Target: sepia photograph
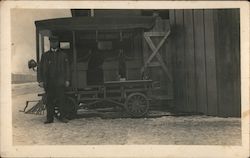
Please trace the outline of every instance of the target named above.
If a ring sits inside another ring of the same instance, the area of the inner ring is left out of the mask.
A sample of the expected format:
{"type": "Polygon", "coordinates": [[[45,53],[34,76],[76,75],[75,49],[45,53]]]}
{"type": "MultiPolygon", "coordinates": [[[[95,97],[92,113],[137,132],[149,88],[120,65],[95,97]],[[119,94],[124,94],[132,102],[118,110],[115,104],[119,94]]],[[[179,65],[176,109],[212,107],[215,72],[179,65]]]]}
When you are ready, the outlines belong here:
{"type": "MultiPolygon", "coordinates": [[[[249,31],[249,24],[244,24],[242,18],[243,10],[240,4],[235,7],[183,7],[159,7],[142,7],[129,5],[125,8],[102,6],[100,1],[95,5],[84,7],[70,6],[58,8],[54,7],[21,7],[8,7],[9,25],[8,29],[9,49],[9,66],[7,70],[9,82],[5,99],[9,98],[8,107],[2,95],[0,100],[4,110],[9,111],[10,124],[2,124],[1,129],[6,125],[11,140],[6,147],[3,157],[20,155],[29,156],[36,154],[27,155],[26,147],[49,148],[48,153],[37,154],[40,156],[53,156],[51,150],[63,146],[64,152],[75,147],[83,147],[85,155],[73,155],[77,157],[121,157],[117,148],[121,148],[123,156],[132,157],[136,156],[157,157],[185,157],[185,153],[189,153],[194,157],[209,156],[209,153],[194,154],[201,148],[200,153],[207,148],[215,152],[210,156],[230,157],[249,156],[249,87],[249,54],[249,31]],[[155,153],[169,148],[169,152],[164,152],[160,155],[155,153]],[[143,151],[148,149],[153,152],[147,156],[143,151]],[[115,153],[101,154],[107,146],[107,151],[115,153]],[[7,152],[7,146],[11,150],[14,154],[7,152]],[[183,149],[180,153],[176,153],[178,148],[183,149]],[[230,147],[221,151],[220,147],[230,147]]],[[[3,70],[5,65],[1,63],[1,77],[3,70]]],[[[73,156],[68,152],[66,157],[73,156]]],[[[1,134],[1,141],[5,140],[1,134]]],[[[3,77],[0,78],[3,86],[3,77]]],[[[1,91],[5,90],[1,85],[1,91]]]]}

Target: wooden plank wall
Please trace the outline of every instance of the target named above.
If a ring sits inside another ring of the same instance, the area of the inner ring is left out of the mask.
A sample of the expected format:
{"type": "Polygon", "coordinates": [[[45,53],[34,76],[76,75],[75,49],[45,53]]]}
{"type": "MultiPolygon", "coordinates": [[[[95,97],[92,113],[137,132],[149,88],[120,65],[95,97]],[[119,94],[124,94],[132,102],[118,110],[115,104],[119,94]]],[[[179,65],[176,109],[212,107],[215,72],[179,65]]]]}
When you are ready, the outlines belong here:
{"type": "Polygon", "coordinates": [[[196,28],[195,30],[194,28],[194,33],[195,61],[195,69],[196,75],[195,79],[196,83],[196,96],[200,96],[198,97],[196,97],[196,103],[197,111],[202,113],[206,113],[207,111],[207,100],[206,81],[206,69],[205,46],[205,42],[204,23],[204,19],[203,10],[202,10],[198,9],[200,10],[195,10],[193,11],[194,19],[194,25],[196,28]]]}
{"type": "Polygon", "coordinates": [[[195,10],[170,10],[170,20],[172,33],[170,39],[172,55],[174,86],[174,95],[176,108],[180,111],[201,113],[214,116],[240,116],[240,65],[239,18],[239,10],[235,9],[219,10],[207,10],[197,9],[195,10]]]}
{"type": "MultiPolygon", "coordinates": [[[[165,100],[172,100],[173,98],[173,83],[168,79],[167,75],[163,70],[159,62],[156,57],[154,57],[148,66],[149,74],[150,78],[154,81],[158,81],[160,85],[160,89],[154,90],[154,94],[158,97],[165,100]]],[[[161,56],[170,74],[172,74],[172,59],[171,46],[169,38],[168,38],[161,47],[158,52],[161,56]]],[[[160,18],[162,17],[156,17],[156,22],[154,26],[149,32],[167,32],[169,29],[169,20],[165,19],[160,18]]],[[[143,55],[143,59],[144,63],[146,62],[149,57],[152,53],[152,51],[149,46],[145,39],[146,38],[142,38],[143,55]]],[[[154,43],[155,47],[157,47],[163,37],[162,36],[160,37],[151,37],[152,42],[154,43]]],[[[163,106],[167,106],[165,103],[163,106]]]]}
{"type": "Polygon", "coordinates": [[[193,11],[191,10],[184,10],[184,28],[186,28],[184,32],[184,53],[185,69],[188,70],[184,72],[184,78],[186,78],[186,102],[189,107],[187,108],[189,112],[190,111],[195,111],[196,109],[196,97],[195,73],[195,63],[194,41],[194,30],[193,11]]]}
{"type": "Polygon", "coordinates": [[[235,9],[236,10],[222,9],[218,10],[216,16],[214,17],[216,21],[215,25],[218,31],[216,34],[217,35],[216,42],[216,50],[217,78],[218,88],[217,86],[218,94],[218,109],[219,115],[224,116],[240,116],[240,108],[238,108],[240,101],[240,52],[239,43],[240,45],[239,38],[239,10],[235,9]]]}
{"type": "Polygon", "coordinates": [[[186,87],[186,83],[184,79],[185,75],[185,70],[184,72],[185,67],[185,63],[184,56],[185,58],[184,36],[184,11],[182,10],[176,10],[175,13],[175,25],[171,27],[171,30],[175,33],[170,36],[176,36],[173,38],[176,40],[172,43],[176,45],[176,51],[172,53],[175,59],[175,63],[173,63],[173,68],[175,76],[172,78],[175,80],[174,89],[174,96],[176,105],[178,110],[186,109],[190,109],[189,108],[185,106],[189,106],[186,103],[186,90],[185,92],[186,87]],[[177,98],[181,98],[182,99],[177,99],[177,98]]]}
{"type": "Polygon", "coordinates": [[[213,10],[204,10],[204,22],[205,42],[205,49],[206,67],[207,95],[207,114],[210,115],[216,115],[218,114],[217,107],[218,105],[217,103],[218,99],[217,101],[218,92],[217,94],[216,69],[216,64],[215,53],[216,55],[215,48],[214,28],[213,14],[213,10]]]}

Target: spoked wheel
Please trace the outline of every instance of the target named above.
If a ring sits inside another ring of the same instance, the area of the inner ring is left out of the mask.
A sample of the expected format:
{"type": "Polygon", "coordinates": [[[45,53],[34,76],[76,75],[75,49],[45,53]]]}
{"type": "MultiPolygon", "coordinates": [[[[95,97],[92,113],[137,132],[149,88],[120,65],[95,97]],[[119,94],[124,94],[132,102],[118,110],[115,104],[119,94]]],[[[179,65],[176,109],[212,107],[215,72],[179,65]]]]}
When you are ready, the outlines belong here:
{"type": "Polygon", "coordinates": [[[140,93],[133,93],[129,95],[126,100],[126,109],[128,113],[134,117],[141,117],[145,115],[146,114],[147,114],[149,107],[149,102],[147,98],[144,94],[140,93]]]}
{"type": "MultiPolygon", "coordinates": [[[[71,119],[75,118],[77,112],[77,108],[76,106],[77,104],[75,99],[71,97],[67,96],[65,99],[65,102],[64,103],[67,108],[65,109],[67,112],[66,117],[71,119]]],[[[59,119],[61,114],[60,115],[60,111],[58,106],[58,102],[57,100],[55,101],[54,116],[59,119]]]]}

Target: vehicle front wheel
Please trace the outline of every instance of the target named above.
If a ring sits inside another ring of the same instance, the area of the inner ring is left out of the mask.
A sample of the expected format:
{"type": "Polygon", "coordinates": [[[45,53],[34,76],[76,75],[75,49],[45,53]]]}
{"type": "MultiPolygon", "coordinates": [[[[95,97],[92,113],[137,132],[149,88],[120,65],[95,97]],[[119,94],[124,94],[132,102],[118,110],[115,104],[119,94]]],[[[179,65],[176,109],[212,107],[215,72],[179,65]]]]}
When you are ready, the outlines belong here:
{"type": "MultiPolygon", "coordinates": [[[[70,119],[72,119],[76,117],[77,111],[77,103],[75,99],[72,97],[68,96],[65,98],[65,102],[64,102],[66,109],[65,108],[66,112],[66,117],[70,119]]],[[[61,114],[60,113],[58,102],[56,99],[55,105],[56,104],[54,112],[54,116],[59,119],[61,114]]]]}

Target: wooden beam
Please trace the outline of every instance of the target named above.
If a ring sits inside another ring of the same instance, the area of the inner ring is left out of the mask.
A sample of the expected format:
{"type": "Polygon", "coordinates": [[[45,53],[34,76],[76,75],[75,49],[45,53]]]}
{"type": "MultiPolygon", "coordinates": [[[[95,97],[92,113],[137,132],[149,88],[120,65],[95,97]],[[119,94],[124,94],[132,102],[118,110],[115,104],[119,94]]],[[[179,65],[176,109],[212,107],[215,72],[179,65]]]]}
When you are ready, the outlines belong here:
{"type": "Polygon", "coordinates": [[[204,21],[203,10],[201,9],[195,9],[194,12],[194,38],[195,46],[194,48],[195,54],[196,68],[195,66],[196,72],[196,86],[197,94],[196,98],[197,102],[197,111],[206,114],[207,112],[207,90],[206,83],[207,81],[206,74],[205,47],[205,38],[204,21]]]}
{"type": "Polygon", "coordinates": [[[233,49],[234,47],[234,53],[233,53],[235,61],[234,64],[234,74],[235,78],[234,87],[234,106],[233,110],[234,112],[233,116],[240,117],[241,115],[241,106],[240,101],[241,103],[240,97],[241,99],[241,93],[240,74],[241,70],[240,69],[240,10],[238,9],[233,9],[232,12],[233,12],[232,21],[231,21],[233,25],[232,24],[232,29],[234,33],[231,35],[234,44],[233,49]]]}
{"type": "Polygon", "coordinates": [[[164,32],[164,34],[165,34],[161,41],[160,42],[157,46],[156,48],[155,46],[150,38],[151,37],[146,34],[144,34],[144,38],[145,38],[148,44],[153,52],[148,59],[144,65],[144,66],[141,71],[143,72],[148,65],[150,63],[154,56],[156,56],[158,60],[160,63],[160,64],[167,75],[170,81],[172,82],[172,77],[170,73],[161,56],[158,52],[159,50],[162,46],[166,40],[170,33],[170,31],[166,32],[168,33],[164,32]]]}
{"type": "Polygon", "coordinates": [[[36,27],[36,62],[38,63],[37,70],[37,81],[41,80],[40,79],[39,66],[40,61],[39,50],[39,31],[36,27]]]}
{"type": "Polygon", "coordinates": [[[195,68],[195,55],[194,44],[195,46],[194,39],[194,25],[193,14],[193,10],[184,10],[184,23],[185,31],[184,35],[185,47],[185,64],[186,72],[185,70],[186,86],[186,93],[187,101],[186,99],[187,107],[188,105],[187,111],[192,112],[197,112],[196,101],[196,95],[197,97],[196,90],[196,84],[195,79],[196,75],[195,68]]]}
{"type": "Polygon", "coordinates": [[[169,43],[167,46],[167,48],[169,51],[170,52],[166,54],[167,65],[170,70],[173,77],[174,78],[172,84],[169,84],[168,87],[168,95],[172,97],[174,100],[175,94],[176,80],[175,76],[176,77],[175,65],[176,61],[176,53],[175,32],[173,31],[176,31],[176,23],[175,10],[171,10],[173,9],[169,10],[169,18],[171,34],[174,36],[170,36],[169,43]]]}
{"type": "MultiPolygon", "coordinates": [[[[146,38],[142,38],[142,44],[143,48],[142,52],[143,56],[143,63],[146,63],[148,56],[149,49],[147,44],[145,43],[147,43],[145,39],[146,38]]],[[[142,32],[141,36],[144,37],[142,32]]]]}
{"type": "MultiPolygon", "coordinates": [[[[144,35],[147,36],[165,36],[166,34],[166,32],[145,32],[144,35]]],[[[168,32],[170,32],[169,30],[168,32]]]]}
{"type": "MultiPolygon", "coordinates": [[[[216,66],[216,59],[214,35],[214,25],[213,14],[213,10],[204,10],[204,16],[205,36],[205,47],[206,65],[207,85],[207,109],[208,115],[218,115],[218,98],[217,85],[216,66]]],[[[227,108],[226,105],[225,108],[227,108]]]]}
{"type": "Polygon", "coordinates": [[[146,66],[151,67],[157,67],[161,66],[159,62],[155,61],[150,63],[146,66]]]}
{"type": "Polygon", "coordinates": [[[156,48],[155,47],[152,41],[148,36],[144,36],[147,42],[151,48],[151,49],[153,52],[150,56],[147,61],[148,64],[158,52],[161,47],[169,35],[170,33],[170,31],[168,31],[162,39],[156,48]]]}
{"type": "Polygon", "coordinates": [[[74,85],[73,87],[76,92],[78,85],[78,76],[77,72],[78,74],[77,67],[77,58],[76,43],[76,36],[75,31],[72,31],[73,43],[73,70],[74,68],[73,73],[73,79],[75,83],[72,85],[74,85]]]}
{"type": "Polygon", "coordinates": [[[184,25],[184,15],[183,9],[178,9],[176,10],[175,11],[175,22],[174,35],[175,53],[173,54],[175,57],[175,69],[174,67],[175,81],[174,79],[175,85],[174,89],[175,101],[177,110],[184,111],[186,111],[188,107],[186,105],[186,92],[185,72],[185,52],[184,33],[185,30],[184,25]]]}
{"type": "Polygon", "coordinates": [[[41,52],[44,53],[44,35],[41,35],[41,52]]]}
{"type": "Polygon", "coordinates": [[[37,62],[39,62],[39,56],[40,58],[39,53],[39,31],[36,27],[36,56],[37,60],[36,58],[37,62]]]}

